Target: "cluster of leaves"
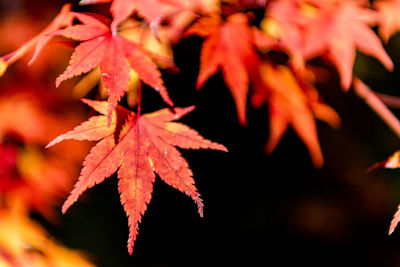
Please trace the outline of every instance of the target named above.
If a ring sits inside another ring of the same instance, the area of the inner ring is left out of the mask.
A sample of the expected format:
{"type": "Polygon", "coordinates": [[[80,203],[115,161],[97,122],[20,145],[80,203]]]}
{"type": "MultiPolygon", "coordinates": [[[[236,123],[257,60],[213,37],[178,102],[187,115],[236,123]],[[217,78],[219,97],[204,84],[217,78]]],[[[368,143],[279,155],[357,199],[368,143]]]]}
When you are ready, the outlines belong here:
{"type": "MultiPolygon", "coordinates": [[[[55,225],[59,222],[59,213],[57,209],[69,191],[79,170],[83,157],[89,150],[88,144],[72,143],[45,150],[44,147],[52,137],[71,128],[84,118],[83,112],[76,110],[70,110],[64,109],[72,103],[66,95],[53,92],[48,88],[47,83],[37,80],[37,77],[49,72],[49,62],[45,57],[41,57],[29,73],[23,74],[24,80],[20,78],[23,71],[20,67],[10,71],[5,79],[1,79],[0,110],[1,115],[0,132],[0,153],[1,159],[0,168],[0,266],[94,266],[81,252],[67,248],[54,239],[37,220],[32,219],[32,214],[55,225]]],[[[9,34],[11,28],[15,34],[14,38],[2,43],[1,48],[16,46],[22,41],[19,37],[26,39],[25,34],[30,31],[35,34],[32,20],[18,13],[14,13],[1,20],[0,24],[1,32],[9,34]]],[[[57,54],[49,46],[48,53],[53,63],[61,59],[57,54]]]]}
{"type": "Polygon", "coordinates": [[[48,148],[65,139],[98,141],[86,158],[77,183],[64,204],[62,211],[66,212],[82,193],[117,172],[119,181],[119,194],[128,218],[129,229],[128,252],[132,253],[140,221],[151,198],[155,173],[168,184],[191,197],[197,203],[199,214],[203,215],[203,203],[194,184],[193,175],[186,161],[175,147],[190,149],[204,148],[226,151],[224,146],[205,139],[194,130],[181,123],[173,122],[193,110],[193,107],[180,108],[175,107],[162,78],[159,68],[175,69],[171,47],[181,39],[193,34],[204,38],[201,50],[197,89],[201,88],[210,77],[221,71],[225,82],[231,93],[236,106],[239,124],[246,125],[246,109],[251,108],[256,109],[263,105],[268,105],[270,133],[265,147],[268,154],[273,151],[290,125],[306,146],[316,167],[323,166],[323,157],[318,137],[315,119],[323,120],[335,128],[341,123],[338,114],[324,102],[319,93],[316,85],[325,72],[313,65],[314,59],[319,59],[327,66],[335,67],[340,78],[340,86],[346,91],[356,84],[369,96],[374,93],[353,76],[353,66],[357,50],[377,59],[389,70],[393,70],[393,64],[383,47],[379,35],[386,42],[400,27],[400,0],[378,0],[372,6],[365,0],[263,0],[190,0],[81,0],[80,5],[110,3],[110,19],[99,14],[72,12],[69,5],[65,5],[59,14],[47,28],[16,51],[0,58],[0,74],[4,73],[8,66],[33,49],[34,53],[30,63],[36,60],[47,43],[53,38],[64,38],[79,42],[73,52],[67,68],[56,80],[56,86],[75,76],[85,75],[75,89],[83,94],[100,81],[100,87],[108,101],[81,100],[101,114],[91,118],[71,131],[61,135],[49,143],[48,148]],[[142,82],[156,90],[168,107],[148,114],[142,114],[142,82]],[[254,9],[265,12],[261,22],[256,22],[254,9]],[[285,54],[288,59],[284,62],[274,59],[273,53],[285,54]],[[121,98],[126,94],[131,111],[121,105],[121,98]],[[378,35],[372,30],[371,26],[378,26],[378,35]]]}
{"type": "Polygon", "coordinates": [[[46,107],[46,98],[55,102],[56,96],[42,91],[42,100],[34,94],[42,90],[31,85],[30,87],[15,88],[9,93],[4,92],[0,98],[0,109],[2,120],[0,127],[0,153],[1,157],[0,204],[1,231],[0,244],[0,262],[2,266],[65,266],[64,264],[74,264],[81,266],[93,266],[80,253],[67,249],[51,239],[42,226],[29,217],[33,211],[51,222],[57,222],[58,214],[55,209],[68,192],[78,171],[79,163],[82,159],[82,155],[88,151],[87,145],[60,146],[51,150],[43,150],[43,147],[52,135],[62,132],[82,118],[78,113],[55,113],[50,107],[46,107]]]}

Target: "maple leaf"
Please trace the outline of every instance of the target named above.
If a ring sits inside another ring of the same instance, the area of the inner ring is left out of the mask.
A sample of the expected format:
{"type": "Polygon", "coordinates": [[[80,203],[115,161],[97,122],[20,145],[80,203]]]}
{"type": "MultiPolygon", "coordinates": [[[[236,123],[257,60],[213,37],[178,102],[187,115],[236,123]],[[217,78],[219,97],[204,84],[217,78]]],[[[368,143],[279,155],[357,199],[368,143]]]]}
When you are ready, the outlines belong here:
{"type": "Polygon", "coordinates": [[[118,170],[119,188],[121,200],[128,218],[128,222],[130,230],[128,242],[128,250],[131,254],[138,231],[138,226],[151,198],[153,183],[155,179],[155,173],[169,185],[185,193],[193,199],[197,205],[199,214],[203,216],[203,203],[194,184],[193,175],[186,161],[175,147],[187,149],[195,149],[206,148],[227,151],[224,146],[205,139],[194,130],[183,124],[171,121],[181,118],[195,107],[167,109],[163,109],[150,114],[138,115],[133,112],[126,113],[127,119],[119,134],[118,143],[115,142],[115,127],[118,115],[114,111],[112,126],[107,128],[105,102],[85,100],[83,101],[104,115],[95,116],[69,132],[56,138],[48,147],[66,139],[85,140],[101,140],[92,149],[84,161],[84,165],[77,183],[62,207],[63,214],[75,202],[83,192],[104,180],[118,170]]]}
{"type": "Polygon", "coordinates": [[[145,50],[138,45],[120,36],[111,30],[107,24],[103,22],[107,18],[99,19],[89,14],[75,13],[73,15],[83,23],[81,24],[70,26],[56,33],[65,37],[83,42],[76,47],[72,55],[67,69],[56,79],[56,86],[59,86],[62,81],[87,72],[99,65],[100,67],[102,81],[107,90],[108,98],[108,109],[107,116],[108,124],[110,124],[113,110],[117,107],[118,102],[127,90],[129,86],[130,72],[131,68],[136,71],[138,75],[144,82],[152,87],[160,93],[166,103],[172,106],[173,102],[169,97],[157,66],[149,57],[145,50]]]}
{"type": "MultiPolygon", "coordinates": [[[[159,68],[166,69],[173,72],[179,72],[173,61],[173,52],[166,35],[166,29],[169,27],[161,26],[158,30],[158,38],[151,32],[151,28],[145,22],[132,19],[127,19],[120,27],[119,35],[129,41],[140,45],[144,52],[156,63],[159,68]]],[[[96,67],[81,79],[76,85],[73,90],[73,94],[78,98],[82,98],[101,81],[101,76],[100,67],[96,67]]],[[[129,84],[127,93],[127,100],[130,107],[135,107],[137,102],[137,89],[141,81],[137,73],[133,70],[131,70],[129,84]]],[[[103,83],[100,83],[100,90],[101,98],[106,98],[107,93],[103,83]]]]}
{"type": "Polygon", "coordinates": [[[346,90],[350,87],[352,80],[352,71],[357,49],[366,54],[377,58],[389,70],[393,70],[393,64],[383,47],[380,40],[370,27],[378,22],[379,14],[375,11],[358,4],[351,1],[342,1],[326,0],[322,1],[312,0],[285,0],[272,2],[266,13],[267,19],[273,20],[273,24],[264,22],[264,32],[274,32],[276,38],[282,39],[282,44],[287,47],[287,51],[292,55],[297,65],[305,65],[300,61],[310,59],[319,56],[326,56],[335,66],[338,70],[341,82],[341,86],[346,90]]]}
{"type": "Polygon", "coordinates": [[[340,118],[333,109],[320,101],[316,89],[307,84],[301,84],[287,66],[280,65],[275,67],[269,64],[265,63],[261,66],[261,72],[263,76],[265,87],[256,87],[252,95],[251,102],[254,107],[260,106],[263,102],[267,102],[269,106],[270,126],[270,132],[266,147],[267,153],[271,153],[275,148],[290,124],[296,133],[304,143],[308,149],[315,166],[320,168],[323,164],[323,157],[318,139],[316,125],[314,116],[329,123],[332,126],[337,128],[340,123],[340,118]]]}
{"type": "Polygon", "coordinates": [[[208,78],[216,73],[220,68],[225,81],[230,90],[236,105],[239,121],[242,125],[246,123],[246,106],[249,83],[253,76],[257,74],[259,61],[258,56],[254,47],[253,31],[249,24],[246,14],[238,13],[230,16],[224,21],[219,17],[215,16],[202,18],[186,31],[186,35],[195,34],[206,38],[202,46],[200,61],[200,69],[197,80],[197,89],[201,88],[208,78]]]}

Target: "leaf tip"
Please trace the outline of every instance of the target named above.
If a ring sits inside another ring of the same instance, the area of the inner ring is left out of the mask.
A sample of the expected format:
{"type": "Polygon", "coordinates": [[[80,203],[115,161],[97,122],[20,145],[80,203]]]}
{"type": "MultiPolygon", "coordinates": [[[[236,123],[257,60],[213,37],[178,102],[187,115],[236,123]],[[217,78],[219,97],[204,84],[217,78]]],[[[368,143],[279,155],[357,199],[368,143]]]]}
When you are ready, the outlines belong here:
{"type": "Polygon", "coordinates": [[[76,202],[77,202],[78,198],[78,197],[73,195],[73,191],[74,192],[73,190],[71,194],[64,203],[61,210],[64,215],[72,205],[76,202]]]}
{"type": "Polygon", "coordinates": [[[174,103],[173,102],[169,97],[165,97],[165,101],[170,107],[174,107],[174,103]]]}
{"type": "Polygon", "coordinates": [[[247,120],[244,114],[244,116],[242,115],[238,115],[238,119],[240,126],[245,127],[247,126],[247,120]]]}
{"type": "Polygon", "coordinates": [[[49,147],[53,146],[53,141],[52,141],[46,145],[45,148],[46,149],[51,148],[49,147]]]}
{"type": "Polygon", "coordinates": [[[85,98],[80,98],[80,101],[93,108],[99,101],[87,99],[85,98]]]}
{"type": "Polygon", "coordinates": [[[61,9],[60,13],[66,13],[71,11],[72,5],[71,3],[67,3],[63,5],[61,9]]]}
{"type": "Polygon", "coordinates": [[[84,98],[80,98],[79,100],[84,103],[87,104],[91,101],[91,100],[84,98]]]}
{"type": "Polygon", "coordinates": [[[228,147],[223,146],[225,145],[219,144],[219,149],[217,149],[223,152],[228,152],[230,151],[226,148],[228,147]]]}
{"type": "Polygon", "coordinates": [[[0,58],[0,77],[3,76],[6,71],[8,67],[8,65],[6,61],[4,59],[0,58]]]}
{"type": "Polygon", "coordinates": [[[204,81],[198,79],[196,83],[196,90],[200,90],[202,87],[204,83],[204,81]]]}
{"type": "Polygon", "coordinates": [[[61,75],[58,77],[57,77],[55,82],[56,88],[58,88],[62,81],[63,80],[61,75]]]}
{"type": "Polygon", "coordinates": [[[394,231],[398,224],[400,220],[400,205],[399,205],[397,210],[395,214],[394,215],[389,228],[389,235],[391,235],[394,231]]]}
{"type": "Polygon", "coordinates": [[[205,217],[204,216],[204,205],[203,201],[200,197],[200,194],[197,194],[197,196],[192,197],[197,206],[198,210],[198,213],[201,218],[205,217]]]}
{"type": "Polygon", "coordinates": [[[229,152],[229,150],[225,146],[221,144],[216,142],[212,142],[210,146],[207,148],[220,151],[225,152],[229,152]]]}
{"type": "Polygon", "coordinates": [[[196,107],[197,106],[194,105],[186,107],[186,111],[185,114],[187,114],[193,111],[196,107]]]}
{"type": "Polygon", "coordinates": [[[47,149],[62,141],[64,137],[64,135],[61,135],[57,137],[47,144],[45,147],[47,149]]]}
{"type": "Polygon", "coordinates": [[[392,60],[388,61],[389,62],[385,65],[388,65],[386,66],[389,71],[393,71],[394,69],[394,64],[392,60]]]}
{"type": "Polygon", "coordinates": [[[389,228],[388,235],[391,235],[394,231],[398,223],[398,221],[392,221],[392,222],[389,228]]]}
{"type": "Polygon", "coordinates": [[[309,148],[309,152],[311,157],[312,163],[313,161],[314,168],[319,169],[321,169],[324,165],[324,158],[321,150],[319,146],[315,148],[309,148]]]}
{"type": "Polygon", "coordinates": [[[70,205],[67,204],[67,200],[63,205],[61,210],[62,214],[66,214],[67,210],[68,210],[70,205]]]}
{"type": "Polygon", "coordinates": [[[133,251],[133,247],[134,245],[132,236],[129,236],[127,243],[127,247],[129,255],[132,255],[133,251]]]}
{"type": "MultiPolygon", "coordinates": [[[[135,229],[133,233],[131,232],[130,232],[127,243],[127,247],[129,255],[132,255],[133,251],[134,245],[136,238],[138,230],[138,225],[137,222],[133,228],[135,229]]],[[[130,224],[130,228],[132,227],[130,224]]],[[[131,228],[130,231],[132,230],[131,228]]]]}

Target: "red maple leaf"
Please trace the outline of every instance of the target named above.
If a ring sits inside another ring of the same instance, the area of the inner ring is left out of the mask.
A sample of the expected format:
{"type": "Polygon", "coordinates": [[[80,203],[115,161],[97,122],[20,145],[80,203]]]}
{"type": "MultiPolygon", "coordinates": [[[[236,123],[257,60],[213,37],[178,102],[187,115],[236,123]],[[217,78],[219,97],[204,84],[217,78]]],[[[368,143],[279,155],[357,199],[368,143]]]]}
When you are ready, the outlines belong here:
{"type": "Polygon", "coordinates": [[[195,34],[206,38],[202,46],[200,61],[200,69],[197,81],[197,89],[201,88],[208,78],[216,73],[220,68],[225,81],[230,90],[236,105],[237,112],[240,123],[246,124],[246,106],[249,83],[253,76],[258,74],[258,69],[259,59],[254,46],[253,31],[248,22],[246,14],[238,13],[230,16],[224,21],[218,16],[206,17],[202,18],[193,25],[186,33],[186,35],[195,34]]]}
{"type": "Polygon", "coordinates": [[[108,124],[110,124],[112,113],[121,98],[127,90],[129,86],[130,72],[131,68],[137,72],[139,78],[159,92],[166,103],[172,106],[173,102],[169,97],[157,66],[151,59],[148,53],[138,45],[120,36],[115,32],[112,31],[106,23],[107,19],[98,15],[94,15],[78,13],[73,14],[83,23],[76,25],[70,26],[56,33],[65,37],[83,42],[76,47],[72,55],[67,69],[56,80],[57,87],[62,81],[87,72],[100,65],[101,77],[103,84],[107,90],[108,98],[108,113],[107,111],[108,124]]]}
{"type": "Polygon", "coordinates": [[[95,116],[78,126],[73,130],[54,139],[48,147],[66,139],[101,141],[94,146],[84,161],[84,165],[77,183],[62,208],[64,214],[83,192],[104,180],[118,170],[119,188],[121,200],[128,218],[128,222],[130,230],[128,244],[128,250],[131,254],[138,231],[138,226],[151,198],[152,188],[156,173],[169,185],[185,193],[193,199],[197,205],[201,217],[203,213],[203,203],[194,184],[193,175],[186,161],[175,147],[187,149],[213,149],[227,151],[224,146],[205,139],[194,130],[183,124],[172,121],[180,118],[194,109],[194,107],[167,109],[163,109],[153,113],[140,115],[128,111],[121,107],[113,115],[111,127],[107,127],[107,120],[105,115],[107,111],[107,102],[82,100],[103,115],[95,116]],[[118,143],[115,142],[117,119],[121,114],[125,114],[126,121],[118,135],[118,143]]]}

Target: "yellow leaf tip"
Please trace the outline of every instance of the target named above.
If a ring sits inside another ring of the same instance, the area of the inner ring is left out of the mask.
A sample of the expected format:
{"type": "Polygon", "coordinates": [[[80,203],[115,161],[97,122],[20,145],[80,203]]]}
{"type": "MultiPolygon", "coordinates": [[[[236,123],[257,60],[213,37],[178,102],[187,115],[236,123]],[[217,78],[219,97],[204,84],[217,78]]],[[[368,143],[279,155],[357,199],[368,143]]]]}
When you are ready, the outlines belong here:
{"type": "Polygon", "coordinates": [[[0,59],[0,77],[3,76],[6,71],[7,70],[8,66],[7,62],[1,58],[0,59]]]}

